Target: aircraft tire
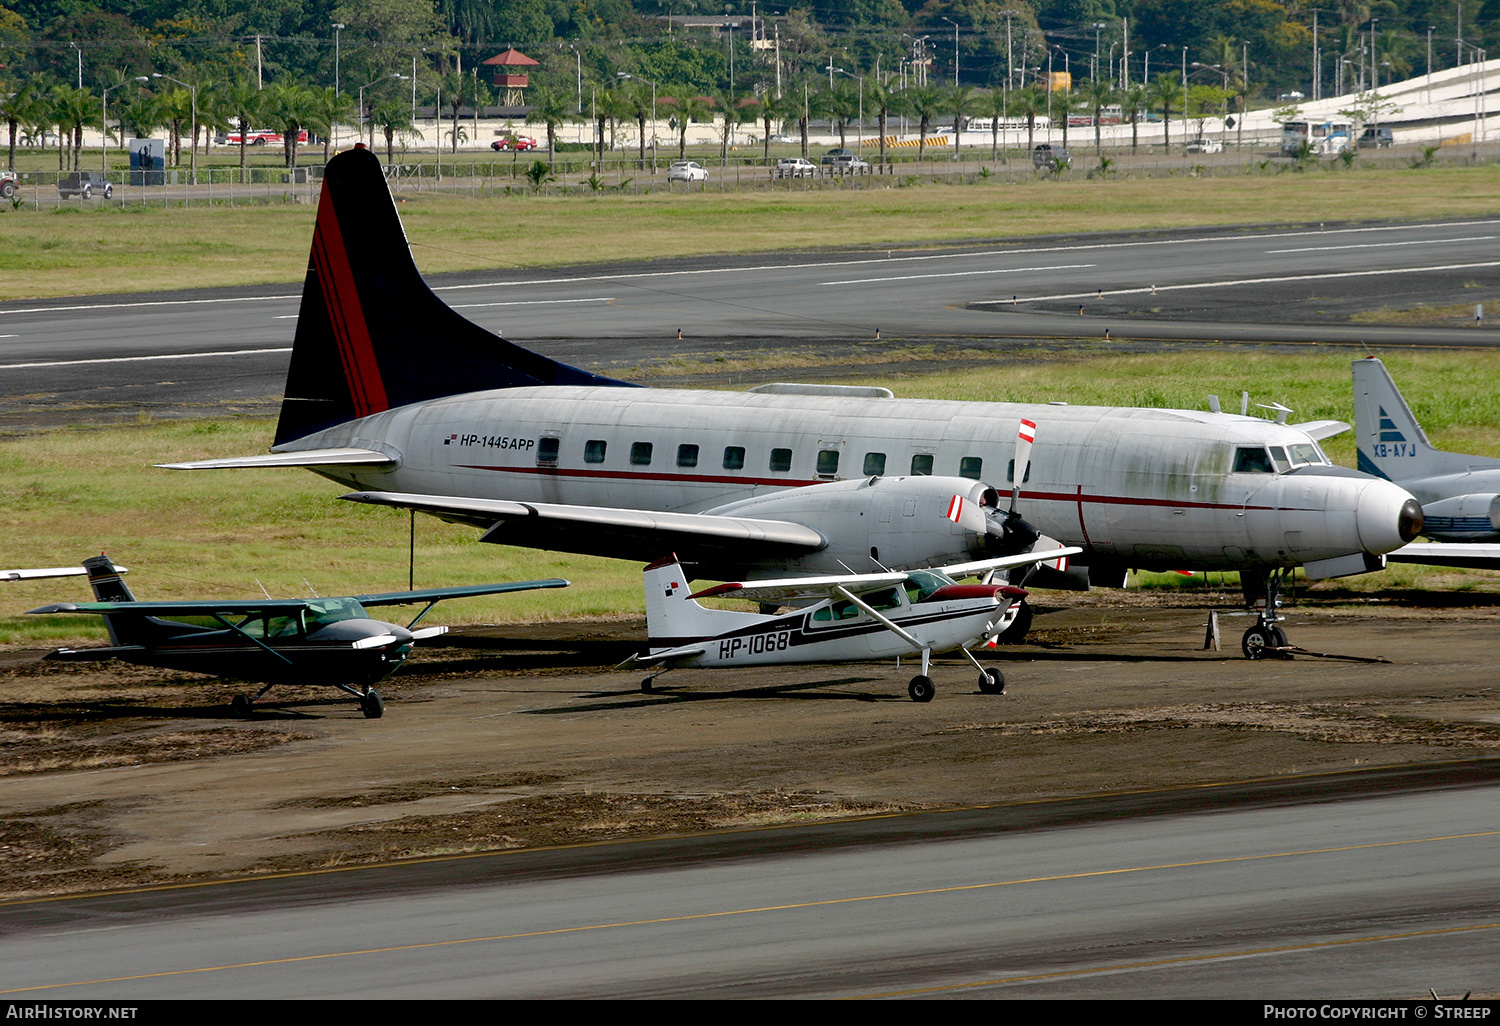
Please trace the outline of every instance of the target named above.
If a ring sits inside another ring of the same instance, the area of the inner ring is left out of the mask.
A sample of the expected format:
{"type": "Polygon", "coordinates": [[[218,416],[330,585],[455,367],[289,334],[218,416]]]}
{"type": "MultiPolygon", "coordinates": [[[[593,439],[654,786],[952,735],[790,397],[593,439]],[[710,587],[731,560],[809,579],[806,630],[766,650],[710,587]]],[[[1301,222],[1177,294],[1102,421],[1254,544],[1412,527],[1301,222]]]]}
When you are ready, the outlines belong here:
{"type": "Polygon", "coordinates": [[[1281,654],[1267,649],[1281,648],[1287,644],[1286,636],[1280,628],[1274,626],[1264,627],[1257,625],[1247,629],[1242,638],[1242,652],[1247,659],[1256,660],[1272,657],[1277,657],[1281,654]]]}
{"type": "Polygon", "coordinates": [[[645,678],[641,681],[640,688],[641,692],[651,692],[654,685],[654,676],[650,676],[645,678]]]}
{"type": "Polygon", "coordinates": [[[930,702],[935,694],[935,687],[930,677],[923,675],[917,675],[909,683],[908,692],[912,701],[920,703],[930,702]]]}
{"type": "Polygon", "coordinates": [[[986,668],[979,679],[979,685],[981,692],[988,694],[1004,694],[1006,689],[1003,674],[996,668],[986,668]]]}
{"type": "Polygon", "coordinates": [[[377,719],[383,716],[384,705],[381,697],[377,691],[371,687],[360,700],[360,708],[366,718],[377,719]]]}
{"type": "Polygon", "coordinates": [[[249,718],[252,713],[252,705],[250,699],[245,695],[241,694],[236,696],[232,699],[231,706],[231,710],[233,714],[242,718],[249,718]]]}

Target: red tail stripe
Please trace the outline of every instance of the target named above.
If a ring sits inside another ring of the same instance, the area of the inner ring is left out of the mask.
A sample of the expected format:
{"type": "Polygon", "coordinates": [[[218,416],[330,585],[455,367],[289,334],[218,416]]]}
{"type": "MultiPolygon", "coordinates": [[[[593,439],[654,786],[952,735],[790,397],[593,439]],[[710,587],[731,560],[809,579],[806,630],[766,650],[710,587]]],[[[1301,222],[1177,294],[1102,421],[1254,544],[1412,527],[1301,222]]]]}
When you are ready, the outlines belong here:
{"type": "Polygon", "coordinates": [[[356,415],[362,417],[388,409],[389,403],[379,371],[329,189],[326,183],[320,201],[313,243],[314,263],[356,415]]]}

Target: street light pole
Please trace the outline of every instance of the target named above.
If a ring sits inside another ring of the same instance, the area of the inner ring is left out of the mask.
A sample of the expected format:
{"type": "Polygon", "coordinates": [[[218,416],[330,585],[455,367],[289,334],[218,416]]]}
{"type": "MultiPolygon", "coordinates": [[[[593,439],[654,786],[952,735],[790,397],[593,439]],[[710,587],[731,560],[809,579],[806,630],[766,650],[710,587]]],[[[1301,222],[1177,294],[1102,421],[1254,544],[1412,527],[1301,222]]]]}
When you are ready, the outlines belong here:
{"type": "Polygon", "coordinates": [[[943,15],[942,20],[946,21],[953,25],[954,29],[954,78],[953,83],[956,89],[958,85],[959,75],[959,26],[957,22],[943,15]]]}
{"type": "MultiPolygon", "coordinates": [[[[335,31],[335,93],[337,98],[341,95],[340,91],[341,31],[347,26],[341,23],[333,22],[332,27],[335,31]]],[[[330,125],[333,147],[336,152],[338,148],[337,123],[335,118],[334,123],[330,125]]]]}
{"type": "Polygon", "coordinates": [[[196,101],[197,87],[161,73],[153,73],[151,77],[163,79],[183,86],[190,90],[191,116],[192,122],[190,136],[190,183],[196,186],[196,134],[197,126],[196,101]]]}

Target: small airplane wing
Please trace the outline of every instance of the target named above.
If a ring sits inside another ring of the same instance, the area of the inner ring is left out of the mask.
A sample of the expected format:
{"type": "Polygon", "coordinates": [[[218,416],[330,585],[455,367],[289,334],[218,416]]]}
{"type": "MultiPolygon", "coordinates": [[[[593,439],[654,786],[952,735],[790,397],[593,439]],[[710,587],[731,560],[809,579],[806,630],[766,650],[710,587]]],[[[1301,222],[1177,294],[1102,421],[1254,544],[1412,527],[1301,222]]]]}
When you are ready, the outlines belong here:
{"type": "Polygon", "coordinates": [[[1352,427],[1348,423],[1336,420],[1317,420],[1290,425],[1303,431],[1315,440],[1320,441],[1349,431],[1352,427]]]}
{"type": "Polygon", "coordinates": [[[214,616],[290,615],[306,607],[311,600],[296,599],[288,600],[234,601],[97,602],[75,603],[53,603],[27,612],[33,614],[81,613],[97,615],[119,613],[141,614],[151,616],[214,616]]]}
{"type": "Polygon", "coordinates": [[[889,573],[859,575],[849,574],[719,584],[692,594],[689,598],[722,597],[742,598],[754,601],[779,604],[810,599],[821,599],[839,596],[841,588],[855,594],[861,594],[901,584],[907,580],[906,572],[887,572],[889,573]]]}
{"type": "Polygon", "coordinates": [[[488,528],[481,540],[485,542],[651,561],[667,550],[690,554],[693,562],[720,553],[737,555],[747,542],[789,554],[811,553],[826,548],[827,540],[818,532],[802,525],[783,521],[743,517],[444,496],[368,491],[345,494],[342,498],[358,502],[412,509],[448,520],[488,528]]]}
{"type": "Polygon", "coordinates": [[[1500,544],[1486,543],[1430,543],[1411,543],[1384,555],[1387,561],[1460,568],[1500,570],[1500,544]]]}
{"type": "Polygon", "coordinates": [[[68,576],[83,575],[87,573],[87,568],[79,567],[19,569],[0,570],[0,581],[12,581],[34,579],[56,578],[68,576]]]}
{"type": "Polygon", "coordinates": [[[539,589],[568,587],[571,583],[564,579],[542,579],[527,581],[428,589],[410,591],[350,596],[364,606],[412,604],[423,602],[434,602],[445,599],[539,589]]]}
{"type": "Polygon", "coordinates": [[[959,578],[966,576],[974,576],[995,570],[1005,569],[1061,559],[1081,553],[1083,549],[1075,545],[1035,551],[1008,556],[944,566],[936,569],[950,577],[959,578]]]}
{"type": "Polygon", "coordinates": [[[390,455],[374,450],[352,447],[342,447],[261,454],[253,456],[227,458],[154,465],[162,469],[185,470],[276,468],[361,465],[395,465],[396,461],[390,455]]]}

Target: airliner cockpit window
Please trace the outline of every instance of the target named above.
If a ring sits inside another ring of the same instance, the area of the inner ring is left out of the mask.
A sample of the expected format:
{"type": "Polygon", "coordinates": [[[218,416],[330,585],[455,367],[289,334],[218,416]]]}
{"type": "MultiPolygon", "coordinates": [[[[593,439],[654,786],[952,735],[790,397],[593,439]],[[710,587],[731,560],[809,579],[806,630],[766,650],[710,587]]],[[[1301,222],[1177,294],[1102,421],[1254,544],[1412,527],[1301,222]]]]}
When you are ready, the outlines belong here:
{"type": "Polygon", "coordinates": [[[1235,473],[1274,473],[1270,455],[1263,447],[1238,447],[1236,453],[1233,469],[1235,473]]]}

